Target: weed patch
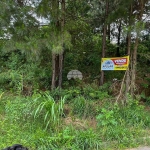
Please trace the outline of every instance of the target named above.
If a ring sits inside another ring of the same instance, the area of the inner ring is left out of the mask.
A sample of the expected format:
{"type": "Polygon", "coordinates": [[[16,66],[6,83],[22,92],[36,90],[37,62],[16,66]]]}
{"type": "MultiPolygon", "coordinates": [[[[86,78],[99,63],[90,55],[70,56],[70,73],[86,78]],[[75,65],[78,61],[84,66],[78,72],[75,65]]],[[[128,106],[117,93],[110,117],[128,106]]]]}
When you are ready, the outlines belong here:
{"type": "Polygon", "coordinates": [[[7,94],[3,94],[0,100],[0,134],[3,136],[0,136],[0,142],[1,148],[11,145],[15,143],[20,143],[28,147],[32,150],[38,149],[39,150],[45,150],[49,149],[56,150],[62,150],[66,149],[71,150],[85,150],[118,149],[122,149],[128,147],[132,147],[137,146],[143,141],[141,137],[145,137],[145,142],[148,143],[148,138],[147,138],[150,134],[149,130],[150,124],[150,116],[148,111],[146,111],[144,106],[140,105],[138,101],[129,99],[128,103],[124,106],[117,104],[112,101],[110,97],[107,99],[95,99],[88,96],[90,95],[83,95],[86,94],[82,91],[78,91],[81,93],[79,95],[74,97],[72,96],[68,99],[67,95],[63,97],[58,97],[55,101],[56,91],[54,98],[51,94],[51,92],[45,92],[35,93],[29,97],[14,96],[7,94]]]}

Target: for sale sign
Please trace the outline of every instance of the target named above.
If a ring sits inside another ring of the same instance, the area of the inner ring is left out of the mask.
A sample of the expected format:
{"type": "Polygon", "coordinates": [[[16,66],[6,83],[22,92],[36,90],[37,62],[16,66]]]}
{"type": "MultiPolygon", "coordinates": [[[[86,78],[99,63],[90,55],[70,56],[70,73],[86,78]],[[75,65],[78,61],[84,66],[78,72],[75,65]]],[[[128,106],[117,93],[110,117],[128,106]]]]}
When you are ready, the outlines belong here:
{"type": "Polygon", "coordinates": [[[121,57],[107,58],[102,58],[101,63],[101,70],[127,70],[129,63],[129,56],[124,56],[126,57],[121,57]]]}

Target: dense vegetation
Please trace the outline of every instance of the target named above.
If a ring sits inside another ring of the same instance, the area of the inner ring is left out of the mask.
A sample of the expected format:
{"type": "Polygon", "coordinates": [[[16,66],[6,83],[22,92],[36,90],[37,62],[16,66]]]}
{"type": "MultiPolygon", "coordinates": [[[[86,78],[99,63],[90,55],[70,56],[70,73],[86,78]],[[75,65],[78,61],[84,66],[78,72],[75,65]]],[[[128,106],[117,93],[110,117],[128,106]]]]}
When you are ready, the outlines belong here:
{"type": "Polygon", "coordinates": [[[135,147],[139,145],[145,145],[149,144],[150,114],[149,108],[150,100],[150,71],[149,67],[150,61],[150,47],[149,8],[150,4],[149,0],[102,0],[98,1],[94,0],[36,0],[18,0],[14,1],[2,0],[0,2],[0,101],[0,149],[16,143],[20,143],[28,147],[32,150],[94,150],[123,149],[129,147],[135,147]],[[101,57],[117,57],[130,55],[130,65],[127,71],[100,71],[101,57]],[[76,79],[68,80],[67,75],[69,71],[75,69],[81,71],[83,75],[83,80],[76,79]],[[45,21],[42,24],[41,20],[45,21]]]}
{"type": "Polygon", "coordinates": [[[82,89],[73,87],[66,90],[48,92],[34,92],[33,96],[24,97],[8,93],[1,93],[0,114],[0,127],[1,125],[0,134],[0,144],[2,148],[15,143],[21,143],[31,149],[47,150],[48,149],[56,150],[61,149],[80,150],[87,149],[85,150],[98,149],[96,150],[105,149],[122,149],[128,147],[135,147],[141,144],[149,144],[149,140],[150,114],[143,105],[139,104],[139,102],[128,97],[128,103],[124,106],[115,103],[115,99],[108,95],[106,91],[107,86],[99,87],[88,85],[82,89]]]}

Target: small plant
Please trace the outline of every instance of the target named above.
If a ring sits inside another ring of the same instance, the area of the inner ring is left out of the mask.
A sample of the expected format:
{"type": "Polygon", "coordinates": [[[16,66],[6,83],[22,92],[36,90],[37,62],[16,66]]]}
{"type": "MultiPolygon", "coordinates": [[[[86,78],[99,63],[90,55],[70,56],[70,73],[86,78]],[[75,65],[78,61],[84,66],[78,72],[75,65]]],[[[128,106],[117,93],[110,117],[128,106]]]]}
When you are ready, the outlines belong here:
{"type": "Polygon", "coordinates": [[[74,143],[73,143],[78,150],[89,150],[93,149],[95,150],[99,150],[101,145],[101,140],[99,136],[97,136],[99,135],[95,133],[92,129],[89,129],[84,131],[76,130],[75,134],[75,138],[74,143]]]}
{"type": "Polygon", "coordinates": [[[42,136],[36,138],[35,143],[35,145],[38,145],[38,149],[42,150],[53,149],[51,150],[56,150],[61,149],[59,150],[68,149],[72,149],[72,147],[75,137],[73,133],[70,133],[70,129],[66,128],[65,129],[61,131],[58,133],[53,133],[51,136],[49,135],[48,134],[41,137],[42,136]]]}
{"type": "Polygon", "coordinates": [[[72,105],[73,109],[73,114],[76,114],[80,116],[83,116],[86,106],[86,101],[84,97],[82,96],[77,96],[79,97],[75,98],[72,104],[73,106],[72,105]]]}
{"type": "Polygon", "coordinates": [[[115,114],[113,110],[108,110],[104,108],[102,108],[101,114],[99,114],[96,118],[98,122],[98,126],[103,126],[101,127],[108,126],[116,126],[117,124],[116,117],[115,119],[115,114]]]}
{"type": "Polygon", "coordinates": [[[55,101],[48,93],[44,93],[44,95],[38,98],[34,99],[33,105],[35,105],[32,107],[37,108],[34,111],[34,119],[39,118],[40,120],[43,119],[43,123],[45,124],[45,129],[48,129],[48,127],[53,130],[57,130],[57,126],[58,127],[60,123],[60,119],[63,113],[63,108],[65,100],[65,97],[60,99],[60,100],[57,104],[55,101]]]}
{"type": "Polygon", "coordinates": [[[69,90],[64,90],[64,93],[66,97],[68,103],[74,101],[74,99],[83,94],[82,93],[82,92],[80,88],[70,87],[72,88],[67,89],[69,90]]]}

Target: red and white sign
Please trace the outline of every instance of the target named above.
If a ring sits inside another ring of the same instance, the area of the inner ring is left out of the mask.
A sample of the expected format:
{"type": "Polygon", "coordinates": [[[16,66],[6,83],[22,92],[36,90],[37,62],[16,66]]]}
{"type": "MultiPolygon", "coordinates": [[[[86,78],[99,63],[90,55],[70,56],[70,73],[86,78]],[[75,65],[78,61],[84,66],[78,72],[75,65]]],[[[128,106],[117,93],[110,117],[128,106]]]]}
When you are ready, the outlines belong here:
{"type": "Polygon", "coordinates": [[[102,58],[101,66],[101,70],[127,70],[128,69],[129,61],[129,56],[124,56],[126,57],[122,57],[108,58],[102,58]]]}

